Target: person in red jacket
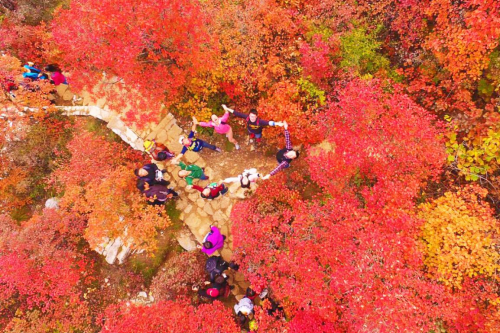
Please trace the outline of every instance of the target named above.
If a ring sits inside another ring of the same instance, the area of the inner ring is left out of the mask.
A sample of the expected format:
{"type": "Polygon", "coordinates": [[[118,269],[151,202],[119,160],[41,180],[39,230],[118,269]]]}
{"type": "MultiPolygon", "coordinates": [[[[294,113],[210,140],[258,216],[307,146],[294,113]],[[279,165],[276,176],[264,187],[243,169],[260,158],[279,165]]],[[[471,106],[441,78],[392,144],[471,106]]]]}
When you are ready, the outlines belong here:
{"type": "Polygon", "coordinates": [[[201,197],[207,199],[214,199],[224,194],[228,191],[228,189],[223,183],[219,184],[215,183],[210,184],[204,188],[194,184],[192,188],[197,190],[201,193],[201,197]]]}

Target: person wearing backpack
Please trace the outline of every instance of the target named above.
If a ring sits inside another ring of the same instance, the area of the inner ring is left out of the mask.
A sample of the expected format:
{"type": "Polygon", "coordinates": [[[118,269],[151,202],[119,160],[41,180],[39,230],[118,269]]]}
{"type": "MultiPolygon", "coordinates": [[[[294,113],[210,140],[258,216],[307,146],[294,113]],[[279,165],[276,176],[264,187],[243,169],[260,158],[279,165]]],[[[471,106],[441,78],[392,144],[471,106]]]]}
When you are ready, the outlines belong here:
{"type": "Polygon", "coordinates": [[[154,140],[146,140],[143,144],[145,150],[154,160],[159,161],[163,161],[175,157],[175,154],[171,152],[170,151],[164,144],[158,143],[154,140]]]}
{"type": "Polygon", "coordinates": [[[220,274],[215,276],[213,280],[209,281],[205,281],[205,285],[211,285],[206,289],[201,289],[197,286],[193,286],[192,290],[197,291],[199,296],[210,299],[210,300],[214,300],[220,297],[225,297],[229,296],[231,288],[227,282],[228,276],[224,274],[220,274]]]}
{"type": "Polygon", "coordinates": [[[204,173],[204,169],[196,165],[187,165],[182,162],[180,162],[174,161],[174,164],[179,165],[181,169],[178,173],[178,176],[186,180],[187,186],[188,189],[192,188],[194,179],[207,180],[208,178],[204,173]]]}
{"type": "Polygon", "coordinates": [[[263,177],[264,181],[268,179],[282,170],[289,167],[291,162],[299,157],[299,151],[293,150],[288,129],[288,125],[285,120],[284,125],[284,131],[285,135],[286,147],[278,151],[276,158],[278,162],[278,166],[267,175],[263,177]]]}
{"type": "Polygon", "coordinates": [[[188,150],[196,152],[200,152],[203,148],[207,148],[221,153],[221,149],[213,145],[195,137],[197,123],[193,123],[193,125],[190,133],[187,138],[184,135],[179,137],[179,142],[183,147],[181,153],[174,158],[171,163],[176,164],[188,150]]]}
{"type": "Polygon", "coordinates": [[[199,191],[202,198],[207,199],[214,199],[226,193],[227,193],[228,189],[223,183],[219,184],[215,183],[212,183],[207,186],[203,188],[197,185],[193,185],[192,188],[199,191]]]}
{"type": "Polygon", "coordinates": [[[235,145],[236,150],[240,149],[238,142],[234,139],[233,135],[233,131],[230,125],[227,124],[227,122],[229,117],[229,113],[226,109],[226,111],[222,117],[218,117],[217,115],[213,114],[211,116],[211,120],[207,122],[198,122],[194,116],[193,121],[202,127],[213,127],[215,131],[220,134],[225,134],[229,141],[235,145]]]}
{"type": "Polygon", "coordinates": [[[217,227],[213,226],[210,226],[210,232],[205,236],[203,240],[202,245],[197,245],[198,248],[203,252],[209,255],[213,254],[214,252],[223,247],[226,236],[222,235],[217,227]]]}
{"type": "Polygon", "coordinates": [[[145,165],[142,167],[134,170],[134,174],[141,180],[147,181],[150,186],[157,184],[167,186],[171,183],[163,178],[164,170],[160,170],[156,164],[151,163],[145,165]]]}
{"type": "Polygon", "coordinates": [[[249,140],[252,144],[254,137],[257,144],[261,142],[263,128],[267,126],[282,126],[283,124],[282,122],[278,122],[263,120],[258,118],[258,111],[255,109],[251,109],[248,114],[242,113],[229,108],[226,105],[222,104],[223,109],[227,112],[231,112],[234,116],[245,119],[248,134],[250,138],[249,140]]]}
{"type": "Polygon", "coordinates": [[[157,184],[150,186],[148,182],[144,179],[140,179],[137,186],[145,196],[148,204],[153,205],[161,205],[165,203],[169,199],[176,197],[178,197],[178,193],[177,193],[172,189],[165,186],[166,185],[157,184]]]}

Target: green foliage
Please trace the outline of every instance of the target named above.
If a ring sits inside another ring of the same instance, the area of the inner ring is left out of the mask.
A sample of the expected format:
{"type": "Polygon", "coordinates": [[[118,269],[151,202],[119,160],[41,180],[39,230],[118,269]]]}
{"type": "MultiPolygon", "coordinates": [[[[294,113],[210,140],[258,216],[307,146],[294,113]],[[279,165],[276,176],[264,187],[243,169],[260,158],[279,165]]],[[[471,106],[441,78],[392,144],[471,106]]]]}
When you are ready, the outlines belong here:
{"type": "Polygon", "coordinates": [[[357,75],[369,77],[380,69],[389,69],[389,60],[378,52],[382,44],[382,42],[377,41],[377,36],[383,26],[379,25],[376,30],[368,32],[366,28],[361,26],[355,28],[341,37],[341,43],[342,59],[340,65],[344,68],[354,70],[357,75]]]}
{"type": "Polygon", "coordinates": [[[470,138],[466,136],[460,144],[457,138],[457,133],[451,132],[446,135],[448,139],[446,143],[448,157],[447,159],[448,163],[457,168],[462,175],[464,175],[466,180],[477,181],[481,175],[485,175],[498,169],[500,161],[500,130],[494,130],[490,128],[487,133],[487,136],[482,138],[478,137],[470,138]]]}
{"type": "Polygon", "coordinates": [[[318,88],[315,84],[304,78],[299,78],[297,81],[297,85],[298,85],[301,91],[307,93],[310,100],[314,101],[314,106],[321,106],[325,105],[326,102],[325,91],[322,90],[318,88]]]}

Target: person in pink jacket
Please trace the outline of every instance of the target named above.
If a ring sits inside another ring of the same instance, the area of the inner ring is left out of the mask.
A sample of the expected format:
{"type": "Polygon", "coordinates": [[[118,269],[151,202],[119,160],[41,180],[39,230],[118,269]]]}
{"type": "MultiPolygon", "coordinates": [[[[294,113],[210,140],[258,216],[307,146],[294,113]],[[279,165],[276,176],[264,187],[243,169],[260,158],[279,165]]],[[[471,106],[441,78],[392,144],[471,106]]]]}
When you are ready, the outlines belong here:
{"type": "Polygon", "coordinates": [[[231,126],[227,122],[229,117],[229,113],[227,110],[221,118],[216,115],[212,113],[211,121],[207,122],[198,122],[194,116],[192,121],[202,127],[213,127],[215,131],[220,134],[225,134],[229,141],[234,144],[236,149],[240,149],[238,142],[234,139],[232,130],[231,126]]]}
{"type": "Polygon", "coordinates": [[[205,253],[210,256],[211,255],[216,251],[222,248],[223,247],[226,236],[221,234],[219,229],[218,228],[214,226],[210,226],[210,231],[205,237],[203,240],[202,245],[197,245],[197,247],[201,249],[201,251],[205,253]]]}

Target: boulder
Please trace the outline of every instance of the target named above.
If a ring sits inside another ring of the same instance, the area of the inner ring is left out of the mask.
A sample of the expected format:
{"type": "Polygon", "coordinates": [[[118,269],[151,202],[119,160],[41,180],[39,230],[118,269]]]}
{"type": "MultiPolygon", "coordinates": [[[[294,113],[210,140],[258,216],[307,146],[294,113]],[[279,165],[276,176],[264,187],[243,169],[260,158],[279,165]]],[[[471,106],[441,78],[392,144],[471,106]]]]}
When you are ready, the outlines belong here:
{"type": "Polygon", "coordinates": [[[197,243],[196,240],[192,233],[186,228],[182,230],[176,235],[176,238],[180,246],[187,251],[194,251],[198,248],[196,247],[197,243]]]}
{"type": "Polygon", "coordinates": [[[117,255],[120,248],[123,244],[120,238],[119,237],[115,239],[113,243],[106,251],[106,256],[105,260],[110,264],[114,264],[116,260],[117,255]]]}
{"type": "Polygon", "coordinates": [[[232,251],[229,249],[225,248],[221,250],[221,255],[224,260],[228,262],[231,261],[232,257],[232,251]]]}
{"type": "Polygon", "coordinates": [[[129,256],[131,252],[130,248],[126,246],[122,246],[120,253],[117,255],[117,259],[119,264],[123,264],[128,256],[129,256]]]}
{"type": "Polygon", "coordinates": [[[188,204],[184,209],[183,211],[185,214],[189,214],[193,209],[193,205],[192,204],[188,204]]]}
{"type": "Polygon", "coordinates": [[[57,209],[59,208],[59,204],[58,204],[60,199],[56,197],[53,197],[46,200],[45,204],[45,208],[57,209]]]}

